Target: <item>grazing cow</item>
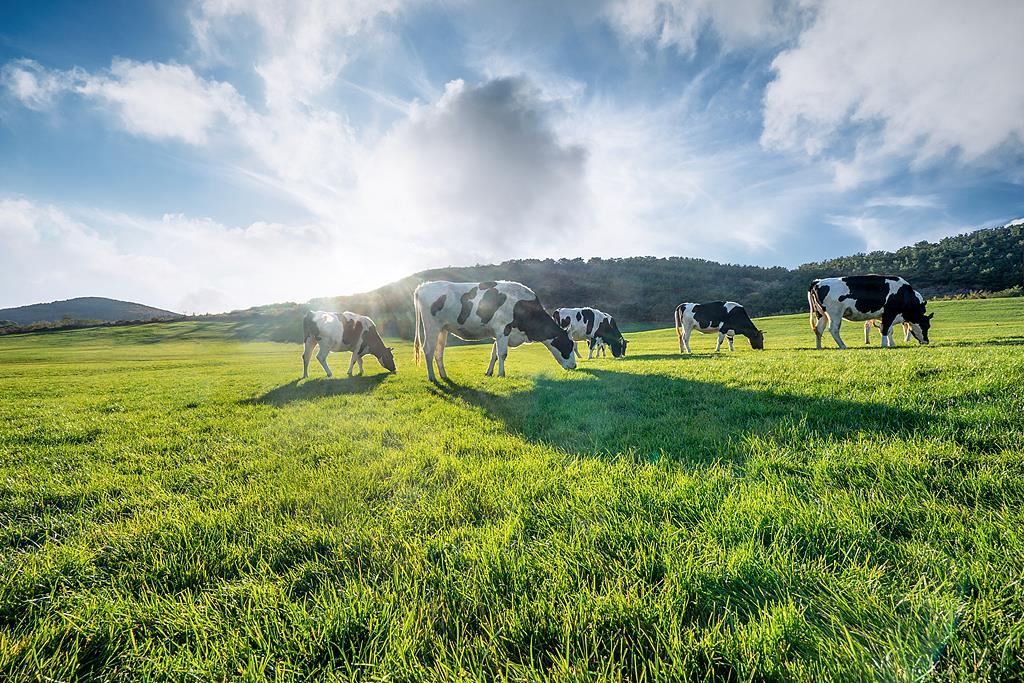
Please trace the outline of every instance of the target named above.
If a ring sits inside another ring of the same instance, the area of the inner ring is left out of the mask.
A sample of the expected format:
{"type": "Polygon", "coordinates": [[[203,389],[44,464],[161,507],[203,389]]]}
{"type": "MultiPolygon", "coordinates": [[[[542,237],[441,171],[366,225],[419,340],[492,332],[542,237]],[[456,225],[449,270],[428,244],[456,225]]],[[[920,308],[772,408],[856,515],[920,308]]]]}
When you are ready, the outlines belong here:
{"type": "Polygon", "coordinates": [[[305,345],[303,355],[303,378],[308,378],[308,366],[314,347],[319,344],[317,359],[329,377],[334,376],[326,361],[328,354],[333,351],[351,351],[352,353],[347,375],[352,377],[354,365],[358,364],[359,374],[363,374],[362,356],[370,354],[377,358],[381,365],[391,372],[397,372],[391,347],[386,347],[373,322],[369,317],[346,311],[342,313],[319,311],[309,311],[303,321],[303,328],[305,345]]]}
{"type": "Polygon", "coordinates": [[[748,337],[752,348],[760,350],[764,349],[764,335],[753,323],[742,305],[729,301],[717,301],[703,304],[691,303],[680,304],[675,311],[675,324],[680,347],[680,353],[691,353],[689,341],[692,330],[696,329],[705,334],[718,332],[718,337],[715,352],[718,352],[724,339],[728,339],[730,352],[734,350],[734,335],[740,334],[748,337]]]}
{"type": "MultiPolygon", "coordinates": [[[[878,318],[874,320],[865,321],[864,326],[865,345],[870,345],[870,334],[872,327],[879,328],[881,327],[881,322],[878,318]]],[[[904,341],[909,342],[912,334],[910,324],[905,321],[902,325],[904,333],[904,341]]]]}
{"type": "Polygon", "coordinates": [[[905,279],[896,276],[866,275],[828,278],[812,281],[808,291],[808,301],[810,312],[810,324],[816,335],[816,348],[822,349],[821,341],[827,319],[829,330],[840,349],[846,348],[839,334],[842,320],[861,321],[881,320],[882,348],[895,346],[891,337],[892,325],[899,323],[909,323],[911,334],[922,344],[928,344],[928,332],[933,314],[926,314],[926,300],[905,279]]]}
{"type": "Polygon", "coordinates": [[[587,340],[589,348],[588,361],[597,352],[603,351],[606,344],[611,348],[613,357],[619,358],[625,356],[627,343],[620,332],[613,317],[594,308],[586,307],[582,308],[557,308],[551,316],[559,326],[565,330],[574,343],[574,351],[577,357],[581,357],[575,342],[587,340]]]}
{"type": "Polygon", "coordinates": [[[448,333],[465,340],[494,339],[491,356],[486,375],[491,376],[497,361],[499,377],[505,377],[504,364],[509,349],[529,342],[542,342],[565,369],[572,369],[576,366],[572,341],[544,310],[536,294],[525,285],[509,281],[460,283],[433,281],[420,284],[413,293],[416,322],[414,346],[415,357],[418,364],[422,352],[426,357],[428,378],[436,382],[433,366],[435,359],[441,379],[447,379],[443,357],[448,333]]]}

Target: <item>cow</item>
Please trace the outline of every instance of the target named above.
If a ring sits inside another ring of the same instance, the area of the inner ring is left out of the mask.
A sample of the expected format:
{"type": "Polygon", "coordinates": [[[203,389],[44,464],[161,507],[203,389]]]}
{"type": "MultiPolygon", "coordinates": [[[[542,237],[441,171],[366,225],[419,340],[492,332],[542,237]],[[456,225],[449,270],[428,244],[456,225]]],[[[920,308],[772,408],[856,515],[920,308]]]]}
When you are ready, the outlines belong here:
{"type": "Polygon", "coordinates": [[[718,338],[715,351],[719,353],[723,340],[728,339],[730,352],[734,350],[734,336],[738,334],[747,336],[753,349],[764,350],[764,335],[753,323],[742,305],[731,301],[717,301],[708,303],[683,303],[675,308],[675,324],[681,353],[691,353],[689,341],[691,333],[694,329],[706,334],[718,332],[718,338]]]}
{"type": "Polygon", "coordinates": [[[499,378],[505,376],[504,364],[509,350],[525,343],[539,342],[544,344],[563,368],[572,370],[576,365],[573,342],[544,309],[535,293],[523,284],[511,281],[461,282],[432,281],[419,284],[413,295],[416,322],[414,352],[417,363],[425,354],[429,381],[436,382],[433,364],[435,359],[441,379],[447,379],[443,356],[448,333],[468,341],[494,339],[490,361],[485,375],[492,376],[497,361],[499,378]]]}
{"type": "Polygon", "coordinates": [[[847,348],[840,336],[840,328],[843,318],[853,321],[869,321],[881,318],[882,347],[894,347],[891,335],[893,325],[899,323],[909,323],[911,334],[922,344],[929,344],[928,333],[933,315],[926,313],[926,300],[901,276],[872,275],[835,277],[811,281],[808,291],[808,303],[810,311],[810,324],[816,335],[816,349],[822,349],[822,337],[827,320],[830,333],[841,350],[847,348]]]}
{"type": "Polygon", "coordinates": [[[576,342],[588,341],[589,350],[588,361],[597,352],[603,351],[605,345],[610,346],[614,358],[619,358],[625,355],[628,342],[622,336],[613,317],[594,308],[586,307],[582,308],[558,308],[551,314],[554,321],[566,331],[574,343],[574,353],[580,357],[576,342]]]}
{"type": "MultiPolygon", "coordinates": [[[[864,326],[865,345],[870,345],[870,335],[872,327],[879,328],[881,327],[881,322],[878,318],[873,320],[865,321],[864,326]]],[[[909,342],[912,335],[910,324],[905,321],[902,325],[904,333],[904,341],[909,342]]]]}
{"type": "Polygon", "coordinates": [[[347,374],[350,378],[353,374],[353,367],[358,363],[359,375],[363,374],[363,365],[362,356],[369,354],[377,358],[381,365],[390,372],[397,372],[392,347],[387,347],[381,338],[373,321],[368,317],[347,311],[340,313],[310,310],[303,319],[304,348],[303,355],[303,379],[308,378],[308,365],[315,346],[319,345],[318,360],[329,378],[334,376],[326,361],[329,353],[333,351],[352,351],[347,374]]]}

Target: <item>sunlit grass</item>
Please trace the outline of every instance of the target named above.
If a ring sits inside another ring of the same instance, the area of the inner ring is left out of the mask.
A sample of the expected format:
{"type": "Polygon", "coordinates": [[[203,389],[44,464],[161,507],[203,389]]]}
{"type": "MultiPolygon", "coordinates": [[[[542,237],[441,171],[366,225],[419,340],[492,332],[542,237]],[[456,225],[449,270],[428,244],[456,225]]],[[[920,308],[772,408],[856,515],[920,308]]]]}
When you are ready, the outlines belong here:
{"type": "MultiPolygon", "coordinates": [[[[861,326],[846,324],[847,352],[816,350],[806,315],[763,320],[768,351],[756,352],[738,337],[735,353],[712,354],[715,337],[693,335],[694,356],[680,357],[672,329],[630,333],[630,358],[583,361],[578,372],[563,372],[541,346],[512,350],[505,380],[483,377],[489,351],[480,345],[448,348],[449,385],[430,386],[405,342],[396,351],[400,373],[389,376],[370,358],[365,378],[296,380],[301,373],[300,346],[236,341],[232,324],[186,323],[2,338],[0,347],[0,679],[274,678],[517,679],[541,678],[886,680],[1014,678],[1024,668],[1024,462],[1024,300],[939,302],[931,347],[861,348],[861,326]]],[[[347,366],[344,354],[332,357],[336,371],[347,366]]]]}

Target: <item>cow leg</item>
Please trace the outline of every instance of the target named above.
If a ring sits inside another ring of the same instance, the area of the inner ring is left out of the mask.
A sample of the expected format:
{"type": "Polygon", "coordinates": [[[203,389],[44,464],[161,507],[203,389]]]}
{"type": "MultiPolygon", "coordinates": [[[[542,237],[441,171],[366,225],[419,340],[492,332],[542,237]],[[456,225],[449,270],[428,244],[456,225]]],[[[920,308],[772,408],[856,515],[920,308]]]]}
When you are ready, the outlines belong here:
{"type": "MultiPolygon", "coordinates": [[[[838,316],[833,317],[829,316],[829,330],[840,349],[846,349],[846,346],[840,336],[840,331],[842,318],[838,316]]],[[[820,335],[819,337],[819,349],[820,347],[820,335]]]]}
{"type": "Polygon", "coordinates": [[[732,335],[728,335],[727,338],[730,352],[734,352],[734,336],[732,335]]]}
{"type": "Polygon", "coordinates": [[[330,350],[321,344],[317,355],[317,359],[325,371],[328,377],[332,379],[333,374],[326,361],[329,351],[330,350]]]}
{"type": "MultiPolygon", "coordinates": [[[[685,326],[684,333],[682,341],[682,345],[685,349],[685,353],[689,354],[691,353],[690,342],[690,338],[692,331],[692,326],[685,326]]],[[[681,353],[684,351],[681,349],[681,353]]]]}
{"type": "Polygon", "coordinates": [[[912,329],[910,323],[903,323],[904,333],[904,339],[905,343],[909,343],[911,339],[912,329]]]}
{"type": "Polygon", "coordinates": [[[814,329],[816,336],[816,349],[822,349],[822,339],[826,325],[826,317],[823,315],[818,317],[814,329]]]}
{"type": "Polygon", "coordinates": [[[485,373],[486,376],[492,376],[494,367],[497,361],[497,341],[492,345],[492,351],[490,360],[487,371],[485,373]]]}
{"type": "Polygon", "coordinates": [[[363,358],[362,354],[357,357],[357,362],[359,370],[359,376],[363,376],[364,372],[363,358]]]}
{"type": "Polygon", "coordinates": [[[582,356],[578,349],[578,342],[574,340],[573,345],[573,351],[577,359],[581,359],[583,357],[582,356]]]}
{"type": "Polygon", "coordinates": [[[606,351],[606,345],[602,343],[599,347],[599,351],[600,357],[605,358],[606,358],[607,349],[606,351]]]}
{"type": "Polygon", "coordinates": [[[874,322],[869,320],[864,322],[864,341],[865,345],[870,345],[870,332],[874,322]]]}
{"type": "Polygon", "coordinates": [[[353,375],[353,368],[357,362],[358,355],[354,350],[351,355],[350,362],[347,371],[347,376],[350,377],[353,375]]]}
{"type": "Polygon", "coordinates": [[[444,364],[444,359],[443,359],[448,333],[446,330],[441,330],[437,339],[435,353],[435,358],[437,365],[439,374],[442,379],[446,380],[448,379],[444,364]]]}
{"type": "MultiPolygon", "coordinates": [[[[436,378],[434,370],[434,360],[435,348],[438,336],[435,332],[432,325],[430,326],[424,324],[424,332],[422,353],[426,361],[429,382],[436,382],[436,378]]],[[[423,322],[426,323],[426,318],[423,322]]]]}
{"type": "Polygon", "coordinates": [[[505,377],[505,371],[504,366],[505,360],[508,354],[508,337],[504,336],[500,336],[496,339],[495,346],[498,362],[498,377],[505,377]]]}
{"type": "Polygon", "coordinates": [[[304,350],[302,355],[303,363],[303,373],[302,378],[304,379],[308,378],[308,366],[313,353],[313,350],[317,343],[314,337],[310,336],[305,341],[304,350]]]}
{"type": "Polygon", "coordinates": [[[888,314],[884,312],[881,321],[882,347],[884,347],[894,348],[894,342],[892,338],[892,329],[894,324],[894,320],[895,315],[888,314]]]}
{"type": "Polygon", "coordinates": [[[588,343],[589,350],[588,355],[588,360],[591,360],[593,357],[596,344],[596,341],[592,339],[588,343]]]}
{"type": "Polygon", "coordinates": [[[720,332],[718,336],[717,344],[716,345],[715,351],[717,354],[720,350],[722,343],[726,336],[724,332],[720,332]]]}

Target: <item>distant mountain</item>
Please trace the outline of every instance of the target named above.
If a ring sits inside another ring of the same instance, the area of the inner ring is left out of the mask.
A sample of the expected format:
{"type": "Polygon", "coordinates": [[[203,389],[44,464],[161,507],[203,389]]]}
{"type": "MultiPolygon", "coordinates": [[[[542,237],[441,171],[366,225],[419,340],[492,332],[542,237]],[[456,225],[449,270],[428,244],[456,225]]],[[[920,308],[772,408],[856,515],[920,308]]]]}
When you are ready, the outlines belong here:
{"type": "Polygon", "coordinates": [[[136,303],[98,297],[80,297],[67,300],[36,304],[12,308],[0,309],[0,320],[12,322],[20,326],[41,322],[57,323],[64,320],[109,322],[135,320],[148,320],[180,316],[177,313],[136,303]]]}
{"type": "Polygon", "coordinates": [[[978,291],[1015,293],[1024,285],[1024,226],[1018,221],[1000,228],[984,229],[946,238],[934,243],[924,241],[892,252],[876,251],[802,265],[795,269],[725,264],[695,258],[547,259],[511,260],[500,264],[426,270],[367,293],[311,300],[308,304],[277,304],[210,317],[245,322],[244,329],[258,338],[300,341],[300,314],[308,308],[338,311],[351,310],[371,316],[386,335],[411,337],[413,330],[412,290],[426,280],[481,281],[505,279],[523,282],[535,290],[546,307],[591,305],[615,315],[622,323],[671,323],[674,307],[684,301],[734,300],[744,304],[752,315],[760,316],[805,311],[808,284],[812,279],[836,275],[880,273],[904,276],[927,297],[959,295],[978,291]]]}

